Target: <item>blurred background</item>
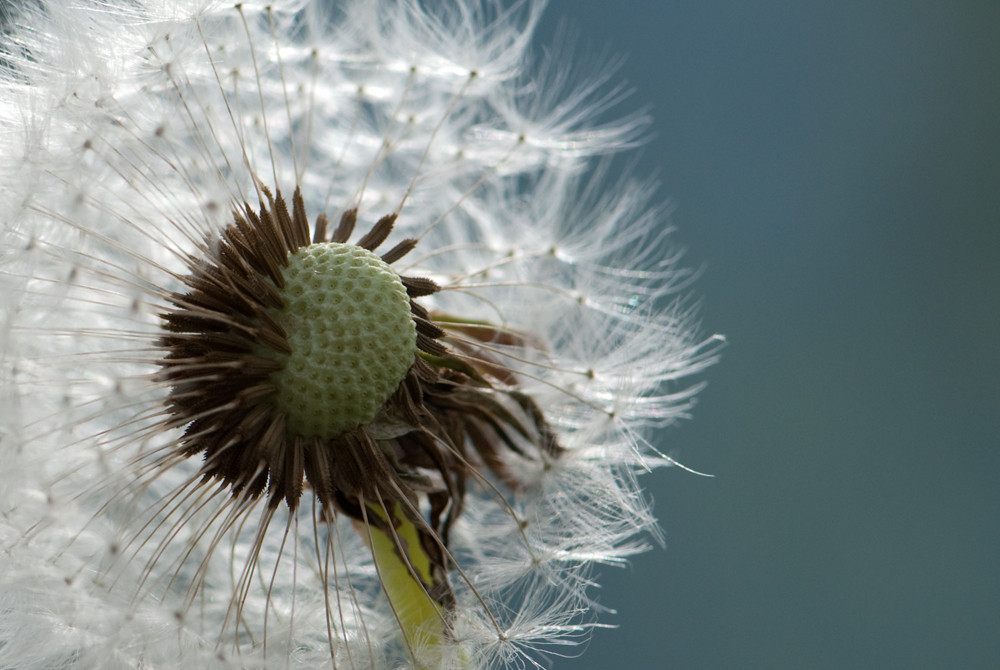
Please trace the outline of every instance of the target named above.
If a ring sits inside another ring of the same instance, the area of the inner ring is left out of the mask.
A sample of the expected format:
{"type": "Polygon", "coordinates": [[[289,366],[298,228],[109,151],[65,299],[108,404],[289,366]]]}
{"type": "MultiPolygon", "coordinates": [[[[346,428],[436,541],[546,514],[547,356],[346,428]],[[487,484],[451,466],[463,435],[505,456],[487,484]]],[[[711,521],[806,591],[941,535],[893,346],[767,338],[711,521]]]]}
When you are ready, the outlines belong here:
{"type": "Polygon", "coordinates": [[[555,669],[739,669],[1000,668],[1000,347],[1000,2],[724,0],[551,0],[536,44],[551,47],[562,25],[578,36],[575,52],[585,61],[601,61],[601,54],[627,57],[616,75],[636,91],[614,114],[648,106],[656,121],[635,172],[659,177],[690,266],[705,268],[696,285],[706,333],[723,332],[730,340],[722,362],[710,371],[693,420],[663,431],[659,447],[711,479],[672,469],[644,478],[667,536],[667,548],[637,556],[626,569],[602,569],[601,603],[618,610],[616,629],[598,630],[583,656],[554,660],[555,669]]]}
{"type": "Polygon", "coordinates": [[[603,52],[627,57],[618,73],[635,91],[618,113],[648,105],[656,121],[636,172],[659,177],[690,266],[705,268],[695,287],[706,333],[723,332],[730,340],[720,364],[710,370],[693,419],[663,431],[659,446],[688,466],[716,476],[705,479],[674,468],[645,477],[667,537],[667,548],[636,557],[628,569],[603,568],[601,603],[618,610],[618,629],[597,631],[582,658],[554,661],[556,669],[1000,668],[1000,405],[1000,2],[894,2],[551,0],[537,45],[551,44],[561,23],[570,25],[584,59],[603,52]]]}

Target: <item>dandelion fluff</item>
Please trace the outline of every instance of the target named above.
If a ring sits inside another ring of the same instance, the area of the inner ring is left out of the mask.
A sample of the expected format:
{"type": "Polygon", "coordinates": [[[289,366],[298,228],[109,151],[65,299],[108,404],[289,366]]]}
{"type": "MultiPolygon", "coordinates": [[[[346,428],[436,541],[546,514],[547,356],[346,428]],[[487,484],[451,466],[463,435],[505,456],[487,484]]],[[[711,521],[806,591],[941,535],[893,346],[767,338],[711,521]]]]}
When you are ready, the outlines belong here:
{"type": "Polygon", "coordinates": [[[609,184],[607,157],[635,144],[645,124],[640,116],[595,126],[590,119],[619,96],[602,83],[571,83],[563,70],[533,70],[528,45],[542,2],[274,2],[39,0],[14,11],[3,37],[0,70],[0,236],[0,666],[12,668],[501,667],[535,665],[585,639],[599,609],[587,596],[594,564],[621,562],[656,538],[655,523],[635,475],[672,462],[648,445],[649,432],[687,414],[697,387],[684,381],[714,361],[719,338],[702,339],[683,293],[692,276],[679,267],[647,185],[624,179],[609,184]],[[303,356],[304,341],[324,343],[303,356]]]}

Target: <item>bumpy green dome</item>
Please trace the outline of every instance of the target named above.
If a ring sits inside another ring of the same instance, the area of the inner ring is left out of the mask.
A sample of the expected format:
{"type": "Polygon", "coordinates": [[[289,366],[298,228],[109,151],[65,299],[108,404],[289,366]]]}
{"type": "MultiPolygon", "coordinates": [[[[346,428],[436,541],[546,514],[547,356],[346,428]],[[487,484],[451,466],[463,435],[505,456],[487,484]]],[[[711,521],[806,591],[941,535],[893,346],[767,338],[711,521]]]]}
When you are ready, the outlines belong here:
{"type": "Polygon", "coordinates": [[[372,420],[387,398],[394,392],[412,364],[416,350],[416,333],[407,293],[397,274],[375,254],[351,244],[320,243],[301,248],[291,255],[283,274],[285,285],[281,292],[286,307],[274,316],[286,332],[291,354],[279,356],[284,368],[271,376],[277,387],[276,408],[285,413],[287,430],[291,435],[329,439],[372,420]]]}

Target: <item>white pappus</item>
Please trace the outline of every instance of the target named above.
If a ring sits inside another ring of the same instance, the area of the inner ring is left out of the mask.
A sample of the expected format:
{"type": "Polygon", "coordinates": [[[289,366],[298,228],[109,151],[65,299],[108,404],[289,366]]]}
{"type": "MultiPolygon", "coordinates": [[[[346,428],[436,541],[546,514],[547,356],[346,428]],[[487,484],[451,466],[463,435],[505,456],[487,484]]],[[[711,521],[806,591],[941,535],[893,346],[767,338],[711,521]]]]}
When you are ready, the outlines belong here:
{"type": "Polygon", "coordinates": [[[639,115],[597,125],[591,119],[621,97],[604,72],[581,86],[558,62],[533,63],[529,43],[544,3],[489,0],[393,1],[33,0],[10,12],[0,50],[0,668],[477,668],[534,666],[586,638],[599,610],[587,594],[594,564],[621,562],[658,533],[635,475],[672,462],[648,443],[651,432],[687,414],[698,386],[684,381],[715,361],[721,337],[701,337],[685,290],[692,275],[679,266],[648,184],[607,177],[610,156],[637,145],[647,120],[639,115]]]}

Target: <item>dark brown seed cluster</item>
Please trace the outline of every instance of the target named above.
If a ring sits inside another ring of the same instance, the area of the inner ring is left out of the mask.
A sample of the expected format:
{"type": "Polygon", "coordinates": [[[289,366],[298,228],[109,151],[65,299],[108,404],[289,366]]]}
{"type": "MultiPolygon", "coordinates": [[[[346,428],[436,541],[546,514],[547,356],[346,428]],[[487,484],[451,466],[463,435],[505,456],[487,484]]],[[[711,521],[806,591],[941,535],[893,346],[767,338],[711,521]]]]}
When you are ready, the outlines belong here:
{"type": "MultiPolygon", "coordinates": [[[[311,231],[300,190],[294,192],[291,213],[279,191],[274,196],[264,188],[257,208],[245,203],[234,211],[234,220],[199,258],[190,258],[184,291],[172,294],[162,317],[160,379],[170,387],[167,403],[170,426],[184,431],[179,446],[184,457],[202,456],[201,485],[228,488],[239,501],[254,501],[264,496],[271,511],[283,503],[295,511],[305,491],[311,490],[328,519],[337,511],[374,526],[393,522],[391,515],[369,513],[374,509],[399,509],[418,527],[424,551],[434,563],[434,583],[425,585],[438,602],[448,602],[446,551],[449,528],[460,513],[469,480],[489,476],[515,490],[523,484],[508,463],[520,459],[535,460],[556,456],[560,449],[538,406],[517,388],[515,376],[487,349],[498,344],[517,344],[515,336],[497,329],[431,313],[414,300],[437,292],[437,284],[425,278],[399,277],[407,292],[417,335],[417,352],[407,374],[373,421],[328,439],[293,434],[275,403],[276,388],[271,379],[289,348],[285,332],[272,315],[282,308],[282,271],[291,253],[312,243],[347,243],[356,225],[357,210],[347,211],[329,236],[326,215],[317,216],[311,231]],[[421,495],[427,500],[428,519],[416,515],[421,495]]],[[[355,245],[372,252],[390,236],[396,216],[381,218],[355,245]]],[[[383,262],[392,264],[413,249],[417,241],[406,238],[381,255],[383,262]]]]}

